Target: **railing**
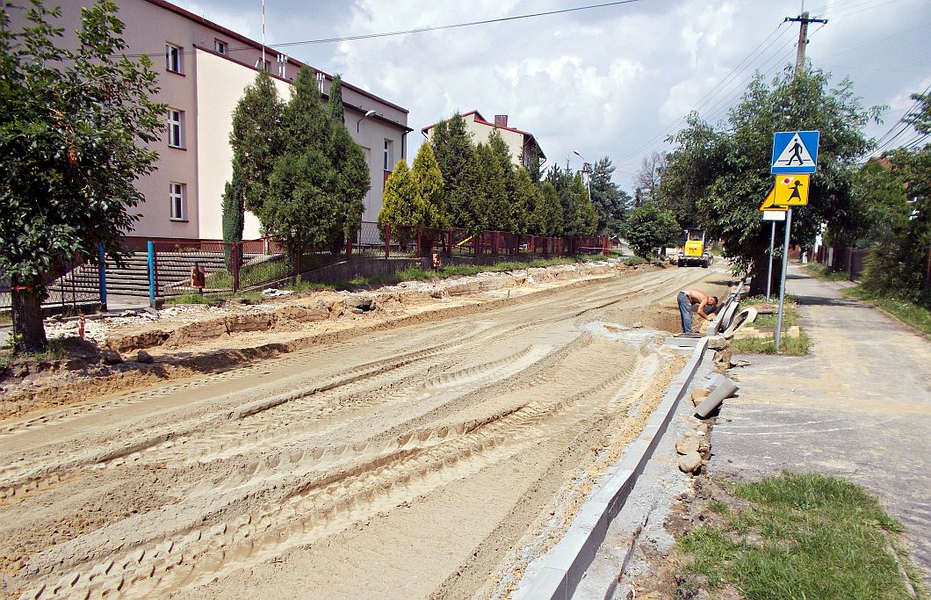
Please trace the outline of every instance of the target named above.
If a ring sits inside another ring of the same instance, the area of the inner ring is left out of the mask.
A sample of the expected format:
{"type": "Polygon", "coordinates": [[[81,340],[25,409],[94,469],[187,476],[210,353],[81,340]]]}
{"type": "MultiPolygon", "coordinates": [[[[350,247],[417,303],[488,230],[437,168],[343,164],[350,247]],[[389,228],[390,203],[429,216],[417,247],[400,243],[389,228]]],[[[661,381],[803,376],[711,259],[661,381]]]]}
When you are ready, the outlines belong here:
{"type": "Polygon", "coordinates": [[[426,256],[434,252],[447,256],[475,257],[496,256],[520,258],[562,256],[581,254],[607,254],[610,248],[609,238],[600,236],[550,237],[526,235],[522,236],[502,231],[485,231],[472,235],[460,228],[433,228],[387,223],[363,222],[354,242],[347,246],[347,257],[360,256],[394,258],[426,256]]]}
{"type": "Polygon", "coordinates": [[[869,255],[869,249],[856,249],[847,247],[839,248],[820,246],[815,256],[815,260],[824,265],[834,272],[841,271],[846,272],[850,281],[857,281],[862,273],[866,257],[869,255]]]}

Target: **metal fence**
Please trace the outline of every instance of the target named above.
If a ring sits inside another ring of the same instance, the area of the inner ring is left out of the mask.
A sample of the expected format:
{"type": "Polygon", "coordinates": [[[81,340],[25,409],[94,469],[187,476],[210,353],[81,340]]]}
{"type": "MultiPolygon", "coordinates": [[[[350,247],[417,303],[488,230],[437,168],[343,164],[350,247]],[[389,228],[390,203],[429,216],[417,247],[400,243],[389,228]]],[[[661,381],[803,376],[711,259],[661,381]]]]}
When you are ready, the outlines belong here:
{"type": "Polygon", "coordinates": [[[446,228],[442,229],[387,223],[363,222],[355,242],[347,245],[347,258],[354,255],[386,258],[427,256],[434,252],[446,256],[476,257],[491,256],[522,258],[565,256],[580,254],[607,254],[610,248],[610,239],[602,236],[568,236],[550,237],[527,235],[522,236],[502,231],[485,231],[472,235],[467,230],[459,228],[446,228]]]}
{"type": "MultiPolygon", "coordinates": [[[[76,314],[85,308],[100,302],[100,290],[99,267],[79,260],[60,261],[58,266],[43,276],[42,283],[47,287],[48,296],[43,304],[43,308],[68,313],[76,314]]],[[[12,287],[11,280],[6,273],[0,272],[0,311],[8,311],[12,309],[12,287]]]]}
{"type": "Polygon", "coordinates": [[[863,270],[866,258],[869,254],[869,249],[856,249],[847,247],[839,248],[820,246],[815,256],[816,261],[824,265],[834,272],[842,271],[847,273],[849,280],[854,281],[859,280],[863,270]]]}
{"type": "MultiPolygon", "coordinates": [[[[835,272],[841,271],[846,272],[850,281],[859,281],[864,268],[866,259],[870,254],[870,249],[839,248],[820,246],[815,255],[815,260],[835,272]]],[[[931,247],[925,249],[925,263],[921,278],[921,290],[931,290],[931,247]]]]}
{"type": "MultiPolygon", "coordinates": [[[[249,240],[235,243],[216,241],[198,241],[132,240],[135,251],[122,258],[119,263],[106,256],[105,281],[101,283],[99,265],[68,262],[44,278],[51,295],[45,305],[48,309],[57,306],[77,312],[80,306],[99,302],[105,305],[107,296],[149,297],[150,301],[190,293],[212,293],[235,292],[289,279],[339,261],[363,258],[383,259],[428,257],[434,253],[444,257],[483,259],[498,257],[520,260],[609,252],[610,243],[607,237],[565,237],[521,236],[501,231],[484,231],[473,235],[461,228],[433,228],[363,221],[357,233],[330,252],[307,253],[297,261],[289,260],[284,248],[270,239],[249,240]]],[[[12,308],[10,282],[0,272],[0,310],[12,308]]]]}

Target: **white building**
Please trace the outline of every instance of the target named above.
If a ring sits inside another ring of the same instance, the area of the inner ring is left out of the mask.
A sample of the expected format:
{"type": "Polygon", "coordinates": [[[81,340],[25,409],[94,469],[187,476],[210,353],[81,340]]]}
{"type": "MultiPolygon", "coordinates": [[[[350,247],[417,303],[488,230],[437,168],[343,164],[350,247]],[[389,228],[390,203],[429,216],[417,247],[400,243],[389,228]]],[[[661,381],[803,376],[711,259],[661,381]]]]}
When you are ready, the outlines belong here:
{"type": "MultiPolygon", "coordinates": [[[[126,25],[122,35],[128,46],[126,55],[149,54],[159,75],[160,92],[154,99],[168,106],[163,142],[152,146],[159,154],[156,172],[136,182],[146,201],[137,208],[141,217],[128,236],[131,246],[146,240],[222,240],[221,207],[224,184],[232,178],[232,150],[229,143],[233,112],[246,87],[254,82],[257,70],[262,67],[263,45],[163,0],[118,0],[118,16],[126,25]]],[[[342,90],[347,127],[355,140],[363,147],[370,170],[371,188],[364,200],[363,220],[375,220],[381,207],[384,183],[394,164],[406,156],[407,110],[342,80],[342,90]],[[370,110],[375,115],[363,119],[370,110]]],[[[290,82],[303,64],[266,46],[264,68],[272,75],[282,99],[290,98],[290,82]]],[[[80,7],[90,5],[92,0],[54,0],[62,9],[61,19],[53,25],[65,28],[64,43],[74,45],[80,21],[80,7]]],[[[260,237],[258,219],[247,212],[244,240],[260,237]]],[[[8,8],[15,31],[25,21],[22,10],[8,8]]],[[[323,97],[326,101],[332,77],[318,71],[323,97]]]]}
{"type": "MultiPolygon", "coordinates": [[[[546,161],[546,157],[533,134],[508,126],[508,115],[495,115],[494,123],[487,121],[476,109],[462,115],[467,131],[471,134],[474,143],[486,144],[491,133],[497,130],[508,147],[512,162],[517,166],[529,167],[531,158],[534,153],[539,157],[541,166],[546,161]]],[[[436,124],[422,128],[421,132],[428,140],[436,124]]]]}

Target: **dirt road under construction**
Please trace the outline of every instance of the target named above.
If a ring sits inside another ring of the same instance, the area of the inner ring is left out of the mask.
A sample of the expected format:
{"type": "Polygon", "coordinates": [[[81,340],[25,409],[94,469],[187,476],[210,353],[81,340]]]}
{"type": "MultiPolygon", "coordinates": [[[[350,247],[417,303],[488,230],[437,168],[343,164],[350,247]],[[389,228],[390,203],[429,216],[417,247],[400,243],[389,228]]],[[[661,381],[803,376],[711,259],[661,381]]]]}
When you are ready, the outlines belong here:
{"type": "Polygon", "coordinates": [[[0,424],[0,565],[5,596],[236,598],[322,598],[426,598],[501,597],[511,590],[528,561],[556,543],[601,472],[623,453],[686,360],[661,342],[679,326],[674,293],[695,284],[720,293],[728,277],[723,271],[667,268],[577,281],[461,313],[454,311],[402,327],[379,330],[196,378],[172,381],[0,424]]]}

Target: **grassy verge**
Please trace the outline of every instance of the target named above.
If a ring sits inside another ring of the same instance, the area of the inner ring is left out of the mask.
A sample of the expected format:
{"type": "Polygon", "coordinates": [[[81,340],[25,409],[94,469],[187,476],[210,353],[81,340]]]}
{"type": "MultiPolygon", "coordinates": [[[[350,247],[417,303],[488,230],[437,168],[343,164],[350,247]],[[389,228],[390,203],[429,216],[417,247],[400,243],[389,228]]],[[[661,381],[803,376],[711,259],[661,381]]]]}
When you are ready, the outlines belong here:
{"type": "Polygon", "coordinates": [[[848,274],[844,271],[830,271],[826,266],[819,263],[808,263],[802,267],[804,271],[822,281],[846,281],[849,279],[848,274]]]}
{"type": "Polygon", "coordinates": [[[678,539],[676,549],[685,587],[700,588],[720,589],[729,586],[737,590],[741,597],[751,600],[795,598],[894,599],[927,598],[919,586],[920,580],[897,537],[904,529],[883,511],[877,500],[852,483],[840,479],[814,474],[784,474],[758,482],[734,485],[706,505],[705,524],[693,529],[678,539]]]}
{"type": "Polygon", "coordinates": [[[926,334],[931,334],[931,311],[908,301],[875,295],[865,290],[860,286],[843,289],[842,293],[846,296],[866,301],[892,315],[906,324],[926,334]]]}
{"type": "MultiPolygon", "coordinates": [[[[743,338],[731,340],[731,350],[735,353],[753,353],[776,354],[774,335],[757,338],[743,338]]],[[[794,356],[801,356],[807,354],[811,345],[810,337],[800,328],[799,336],[782,335],[779,354],[794,356]]],[[[783,332],[799,324],[794,301],[791,297],[787,297],[784,305],[783,324],[783,332]]],[[[757,316],[752,326],[763,329],[770,328],[775,329],[777,322],[777,314],[762,314],[757,316]]],[[[768,301],[762,296],[744,298],[740,302],[741,309],[751,306],[766,303],[778,304],[778,302],[768,301]]]]}

